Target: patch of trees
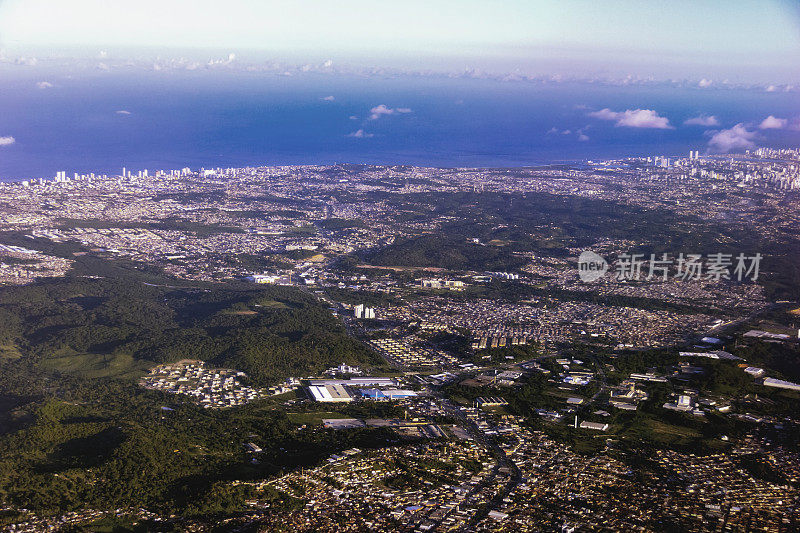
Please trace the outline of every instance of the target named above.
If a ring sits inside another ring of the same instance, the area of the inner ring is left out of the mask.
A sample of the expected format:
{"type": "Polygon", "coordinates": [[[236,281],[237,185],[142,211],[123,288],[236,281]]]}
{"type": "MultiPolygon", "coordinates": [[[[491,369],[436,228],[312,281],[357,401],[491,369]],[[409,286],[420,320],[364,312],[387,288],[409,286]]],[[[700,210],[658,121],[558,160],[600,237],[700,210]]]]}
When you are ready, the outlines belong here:
{"type": "Polygon", "coordinates": [[[154,363],[164,363],[186,358],[205,360],[219,366],[230,366],[247,372],[257,384],[266,384],[291,375],[308,375],[342,362],[353,364],[376,364],[380,362],[373,353],[347,335],[342,325],[312,296],[290,288],[278,287],[258,287],[243,284],[213,285],[206,288],[189,288],[154,286],[125,277],[112,279],[67,278],[0,290],[0,342],[18,348],[27,360],[41,362],[54,356],[66,357],[83,354],[99,354],[113,358],[123,356],[154,363]],[[260,305],[265,300],[277,305],[260,305]]]}

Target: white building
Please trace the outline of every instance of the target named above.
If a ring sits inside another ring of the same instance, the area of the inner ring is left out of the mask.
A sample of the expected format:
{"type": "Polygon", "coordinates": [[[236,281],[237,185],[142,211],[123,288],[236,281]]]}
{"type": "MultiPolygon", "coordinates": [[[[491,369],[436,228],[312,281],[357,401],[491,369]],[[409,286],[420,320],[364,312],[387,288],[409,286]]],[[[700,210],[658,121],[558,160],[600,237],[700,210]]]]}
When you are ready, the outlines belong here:
{"type": "Polygon", "coordinates": [[[375,319],[375,309],[371,307],[367,307],[363,304],[358,304],[353,307],[354,313],[354,317],[360,319],[375,319]]]}
{"type": "Polygon", "coordinates": [[[758,377],[762,376],[765,372],[763,368],[755,367],[745,367],[744,371],[754,377],[758,377]]]}
{"type": "Polygon", "coordinates": [[[580,428],[585,429],[589,429],[601,431],[607,431],[610,425],[603,423],[599,423],[586,421],[580,422],[580,428]]]}
{"type": "Polygon", "coordinates": [[[800,384],[768,377],[763,380],[763,385],[770,387],[792,390],[800,390],[800,384]]]}
{"type": "Polygon", "coordinates": [[[344,386],[339,384],[329,384],[325,385],[310,385],[307,389],[314,400],[320,402],[349,402],[353,400],[353,398],[344,386]]]}
{"type": "Polygon", "coordinates": [[[679,395],[675,403],[670,403],[670,402],[663,404],[663,408],[678,411],[691,411],[693,408],[693,401],[691,396],[685,395],[679,395]]]}

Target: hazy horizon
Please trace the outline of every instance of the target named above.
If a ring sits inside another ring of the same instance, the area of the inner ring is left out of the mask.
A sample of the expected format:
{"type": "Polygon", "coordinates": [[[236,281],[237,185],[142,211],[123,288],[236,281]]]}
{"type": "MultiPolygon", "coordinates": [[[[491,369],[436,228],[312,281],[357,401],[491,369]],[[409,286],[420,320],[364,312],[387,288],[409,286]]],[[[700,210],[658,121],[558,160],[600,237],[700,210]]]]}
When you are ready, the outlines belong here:
{"type": "Polygon", "coordinates": [[[521,166],[546,162],[659,154],[682,154],[689,149],[712,153],[738,152],[759,146],[790,147],[800,143],[800,6],[787,0],[608,2],[519,0],[488,4],[471,0],[397,3],[348,0],[332,4],[315,0],[283,1],[146,0],[135,4],[95,0],[0,0],[0,179],[46,177],[56,172],[108,172],[122,167],[239,166],[253,164],[323,164],[339,162],[449,166],[521,166]]]}
{"type": "Polygon", "coordinates": [[[11,61],[32,56],[106,59],[109,54],[122,61],[149,54],[172,60],[187,55],[207,62],[211,52],[248,58],[255,62],[267,60],[300,63],[330,60],[336,63],[376,69],[430,70],[451,75],[472,68],[496,74],[515,73],[522,76],[622,77],[651,78],[659,80],[693,78],[720,82],[780,84],[800,82],[800,6],[788,0],[691,1],[687,0],[645,2],[614,0],[606,2],[529,0],[511,0],[501,3],[447,0],[370,3],[362,0],[347,0],[333,4],[312,0],[294,2],[238,0],[221,3],[208,0],[143,1],[132,4],[92,0],[75,0],[68,3],[45,0],[5,0],[0,3],[0,47],[11,61]]]}

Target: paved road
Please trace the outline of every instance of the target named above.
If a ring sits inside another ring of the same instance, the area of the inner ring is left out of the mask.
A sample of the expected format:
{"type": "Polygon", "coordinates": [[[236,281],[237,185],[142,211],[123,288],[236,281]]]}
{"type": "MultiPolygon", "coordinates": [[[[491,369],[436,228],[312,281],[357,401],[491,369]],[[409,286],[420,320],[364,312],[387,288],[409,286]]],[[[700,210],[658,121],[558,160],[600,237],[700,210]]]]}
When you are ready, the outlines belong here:
{"type": "Polygon", "coordinates": [[[476,443],[496,459],[496,463],[491,472],[466,496],[465,501],[488,486],[495,485],[494,481],[498,477],[500,469],[504,467],[508,469],[512,478],[498,491],[496,495],[480,509],[460,531],[466,531],[486,516],[488,512],[498,507],[504,498],[520,483],[522,476],[520,471],[516,464],[507,457],[504,450],[498,445],[494,438],[481,431],[473,421],[467,418],[461,408],[444,398],[440,398],[440,402],[446,413],[458,421],[470,435],[476,443]]]}
{"type": "Polygon", "coordinates": [[[713,327],[702,333],[689,337],[687,343],[695,343],[706,336],[713,336],[720,335],[745,323],[754,319],[763,314],[776,309],[789,306],[797,306],[799,302],[793,302],[785,301],[785,302],[769,304],[752,312],[747,316],[713,327]]]}

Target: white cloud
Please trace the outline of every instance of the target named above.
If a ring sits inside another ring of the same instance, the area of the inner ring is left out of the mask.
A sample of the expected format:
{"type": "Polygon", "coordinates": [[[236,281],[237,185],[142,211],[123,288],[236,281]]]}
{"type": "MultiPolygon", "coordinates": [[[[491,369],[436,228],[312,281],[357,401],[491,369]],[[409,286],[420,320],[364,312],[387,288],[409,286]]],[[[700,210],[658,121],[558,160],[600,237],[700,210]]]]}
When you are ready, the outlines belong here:
{"type": "Polygon", "coordinates": [[[358,120],[358,116],[354,115],[352,115],[348,117],[350,118],[348,119],[353,120],[358,120]]]}
{"type": "Polygon", "coordinates": [[[129,111],[125,110],[118,110],[117,109],[116,114],[126,116],[133,114],[129,111]]]}
{"type": "Polygon", "coordinates": [[[684,125],[692,125],[709,127],[714,126],[719,126],[720,123],[717,117],[712,115],[701,115],[699,116],[690,118],[684,121],[684,125]]]}
{"type": "Polygon", "coordinates": [[[582,133],[581,132],[578,136],[578,141],[587,141],[590,139],[589,136],[586,135],[582,133]]]}
{"type": "Polygon", "coordinates": [[[323,97],[322,96],[321,100],[329,102],[333,102],[335,99],[336,98],[332,95],[327,96],[323,97]]]}
{"type": "Polygon", "coordinates": [[[51,83],[47,81],[41,81],[36,83],[37,88],[42,89],[46,89],[54,87],[55,86],[51,83]]]}
{"type": "Polygon", "coordinates": [[[29,66],[36,66],[38,63],[38,59],[35,57],[19,57],[13,60],[16,65],[29,66]]]}
{"type": "Polygon", "coordinates": [[[653,110],[643,109],[627,110],[623,112],[612,111],[608,107],[598,111],[588,113],[588,116],[602,120],[615,121],[615,126],[620,127],[645,128],[654,129],[674,129],[670,124],[668,118],[659,116],[657,112],[653,110]]]}
{"type": "Polygon", "coordinates": [[[701,88],[706,88],[712,85],[713,81],[709,79],[704,78],[699,81],[698,86],[701,88]]]}
{"type": "Polygon", "coordinates": [[[780,84],[782,85],[768,84],[764,89],[764,91],[769,92],[790,92],[796,89],[792,84],[780,84]]]}
{"type": "Polygon", "coordinates": [[[366,132],[362,129],[358,129],[358,130],[347,135],[348,137],[355,138],[370,138],[374,136],[374,134],[368,133],[366,132]]]}
{"type": "Polygon", "coordinates": [[[0,146],[8,146],[14,144],[16,141],[14,137],[12,136],[4,136],[0,137],[0,146]]]}
{"type": "Polygon", "coordinates": [[[373,107],[370,111],[371,114],[370,117],[371,120],[378,120],[381,116],[394,114],[394,110],[390,108],[383,104],[373,107]]]}
{"type": "Polygon", "coordinates": [[[613,111],[608,108],[603,108],[605,109],[588,113],[589,116],[603,120],[617,120],[622,113],[617,112],[613,111]]]}
{"type": "Polygon", "coordinates": [[[707,131],[705,135],[710,135],[709,146],[714,152],[726,153],[737,150],[749,149],[755,147],[755,141],[758,136],[757,132],[749,130],[744,124],[740,123],[729,129],[707,131]]]}
{"type": "Polygon", "coordinates": [[[376,120],[384,116],[392,115],[397,114],[405,114],[413,112],[410,108],[391,108],[383,104],[373,107],[370,111],[370,120],[376,120]]]}
{"type": "Polygon", "coordinates": [[[758,127],[763,130],[768,129],[784,129],[788,124],[788,119],[777,118],[771,114],[763,120],[758,127]]]}

